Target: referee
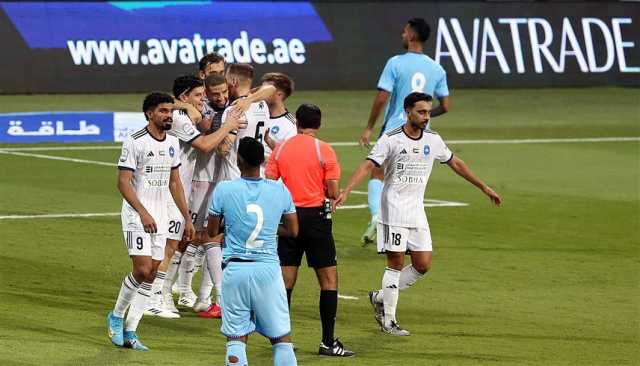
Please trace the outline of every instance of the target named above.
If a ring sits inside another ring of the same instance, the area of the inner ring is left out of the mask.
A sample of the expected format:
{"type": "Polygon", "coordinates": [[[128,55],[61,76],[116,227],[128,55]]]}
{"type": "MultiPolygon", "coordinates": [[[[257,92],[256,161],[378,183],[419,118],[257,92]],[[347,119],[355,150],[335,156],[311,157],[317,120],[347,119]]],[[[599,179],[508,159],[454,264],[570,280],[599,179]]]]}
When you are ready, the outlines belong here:
{"type": "Polygon", "coordinates": [[[315,270],[321,290],[319,307],[322,326],[322,341],[319,348],[319,355],[343,357],[353,356],[354,352],[345,349],[341,342],[333,336],[337,309],[337,265],[335,244],[332,233],[331,209],[328,199],[335,199],[339,194],[340,169],[335,152],[329,145],[315,137],[321,125],[321,110],[313,104],[303,104],[296,110],[297,135],[278,145],[270,156],[265,172],[266,177],[272,179],[281,178],[292,195],[299,221],[299,232],[297,238],[279,237],[278,252],[289,304],[303,256],[306,252],[307,264],[315,270]]]}

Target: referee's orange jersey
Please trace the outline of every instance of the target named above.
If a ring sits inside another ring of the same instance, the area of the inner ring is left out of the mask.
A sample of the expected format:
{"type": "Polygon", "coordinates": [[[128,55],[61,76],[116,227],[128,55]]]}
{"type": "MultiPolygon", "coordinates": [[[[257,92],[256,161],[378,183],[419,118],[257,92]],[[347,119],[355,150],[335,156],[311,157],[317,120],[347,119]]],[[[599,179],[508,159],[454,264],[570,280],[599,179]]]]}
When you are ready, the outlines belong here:
{"type": "Polygon", "coordinates": [[[312,136],[303,134],[299,134],[285,141],[276,147],[270,156],[266,167],[265,174],[267,178],[274,179],[281,178],[291,194],[296,207],[319,207],[323,205],[326,195],[325,180],[340,180],[340,167],[335,152],[330,145],[312,136]]]}

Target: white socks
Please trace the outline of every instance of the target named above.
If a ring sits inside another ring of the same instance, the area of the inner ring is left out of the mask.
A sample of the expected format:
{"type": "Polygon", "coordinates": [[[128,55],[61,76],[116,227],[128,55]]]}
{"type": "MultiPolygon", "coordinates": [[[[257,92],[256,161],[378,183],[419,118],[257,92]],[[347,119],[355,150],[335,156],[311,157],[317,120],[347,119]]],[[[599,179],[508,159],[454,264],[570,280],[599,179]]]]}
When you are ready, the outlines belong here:
{"type": "Polygon", "coordinates": [[[158,271],[152,285],[152,300],[148,303],[149,307],[160,307],[162,300],[162,291],[166,276],[166,272],[158,271]]]}
{"type": "Polygon", "coordinates": [[[163,284],[162,291],[163,294],[171,294],[171,288],[173,284],[180,265],[181,260],[182,256],[182,253],[176,250],[173,255],[170,263],[167,269],[166,274],[165,280],[163,284]]]}
{"type": "Polygon", "coordinates": [[[203,269],[202,278],[198,295],[198,299],[197,302],[211,304],[211,292],[213,288],[213,283],[210,276],[208,272],[208,265],[206,261],[203,264],[203,269]]]}
{"type": "Polygon", "coordinates": [[[393,321],[395,321],[396,308],[398,300],[398,293],[399,281],[401,272],[387,267],[385,270],[382,281],[383,300],[384,310],[384,323],[386,327],[393,321]]]}
{"type": "Polygon", "coordinates": [[[195,255],[198,247],[190,243],[182,256],[181,262],[178,270],[179,276],[178,289],[181,295],[192,291],[191,287],[192,279],[194,274],[195,260],[195,255]]]}
{"type": "Polygon", "coordinates": [[[121,288],[113,310],[114,315],[118,317],[123,318],[127,309],[137,292],[139,284],[135,279],[132,273],[129,273],[122,282],[121,288]]]}
{"type": "Polygon", "coordinates": [[[137,295],[133,299],[127,317],[125,321],[125,331],[135,331],[143,315],[143,313],[146,308],[151,295],[152,283],[144,282],[138,287],[137,295]]]}
{"type": "Polygon", "coordinates": [[[216,290],[216,299],[215,303],[220,304],[221,292],[222,268],[222,249],[219,243],[208,243],[205,245],[206,253],[206,265],[209,272],[207,276],[203,271],[203,279],[206,277],[210,277],[216,290]]]}
{"type": "Polygon", "coordinates": [[[421,278],[423,274],[417,271],[412,265],[408,265],[403,268],[400,275],[399,282],[399,290],[404,290],[410,287],[417,282],[417,280],[421,278]]]}

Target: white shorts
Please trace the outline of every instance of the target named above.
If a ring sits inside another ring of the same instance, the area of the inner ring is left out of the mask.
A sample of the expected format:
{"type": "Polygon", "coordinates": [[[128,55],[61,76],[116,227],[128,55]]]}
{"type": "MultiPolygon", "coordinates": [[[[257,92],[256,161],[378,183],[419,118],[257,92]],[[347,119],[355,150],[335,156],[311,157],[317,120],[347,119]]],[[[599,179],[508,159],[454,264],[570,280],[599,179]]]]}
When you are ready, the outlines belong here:
{"type": "Polygon", "coordinates": [[[189,205],[195,230],[199,232],[206,230],[206,223],[211,196],[214,186],[214,184],[210,182],[200,181],[193,181],[189,205]]]}
{"type": "Polygon", "coordinates": [[[377,222],[377,250],[379,254],[388,251],[394,252],[421,251],[432,251],[432,242],[429,228],[412,228],[391,226],[377,222]]]}
{"type": "Polygon", "coordinates": [[[166,242],[166,238],[165,234],[150,234],[143,231],[123,231],[126,247],[130,256],[151,256],[153,260],[162,261],[164,258],[164,253],[166,242]]]}
{"type": "Polygon", "coordinates": [[[168,222],[167,239],[176,240],[180,241],[183,238],[185,223],[184,217],[172,199],[168,204],[168,222]]]}

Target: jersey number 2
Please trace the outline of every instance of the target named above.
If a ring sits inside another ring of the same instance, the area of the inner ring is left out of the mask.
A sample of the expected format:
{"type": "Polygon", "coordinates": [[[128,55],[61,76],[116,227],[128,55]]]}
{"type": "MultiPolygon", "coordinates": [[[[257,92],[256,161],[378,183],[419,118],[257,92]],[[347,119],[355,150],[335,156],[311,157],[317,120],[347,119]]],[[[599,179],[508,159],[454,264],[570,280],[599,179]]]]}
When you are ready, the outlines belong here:
{"type": "Polygon", "coordinates": [[[263,240],[256,240],[256,239],[262,228],[264,221],[264,217],[262,208],[256,204],[248,204],[246,208],[246,212],[255,214],[257,217],[257,222],[255,227],[245,244],[247,249],[253,249],[262,247],[263,243],[263,240]]]}

